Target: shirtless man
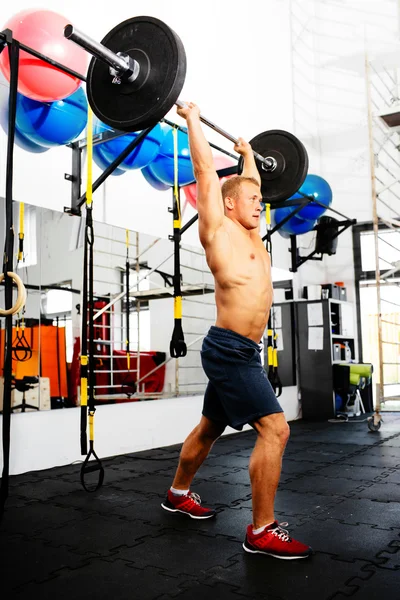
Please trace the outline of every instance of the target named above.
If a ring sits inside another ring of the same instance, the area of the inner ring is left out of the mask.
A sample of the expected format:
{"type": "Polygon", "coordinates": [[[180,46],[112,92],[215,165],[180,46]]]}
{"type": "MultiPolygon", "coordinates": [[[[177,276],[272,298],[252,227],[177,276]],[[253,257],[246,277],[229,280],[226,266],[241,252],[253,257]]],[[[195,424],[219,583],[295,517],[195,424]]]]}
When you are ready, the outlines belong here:
{"type": "Polygon", "coordinates": [[[211,149],[202,131],[198,106],[189,102],[184,108],[178,108],[177,113],[187,121],[191,157],[197,184],[197,203],[200,239],[206,253],[207,262],[214,276],[217,311],[216,325],[211,327],[203,342],[201,354],[203,368],[209,380],[205,395],[201,420],[183,443],[178,466],[172,485],[162,506],[166,511],[183,513],[194,519],[207,519],[215,516],[215,511],[201,506],[199,496],[189,490],[192,480],[215,442],[221,435],[227,425],[239,430],[248,422],[257,432],[256,444],[250,458],[249,469],[252,494],[253,524],[248,526],[243,547],[247,552],[265,554],[282,559],[295,559],[308,557],[313,552],[310,547],[293,539],[279,525],[274,516],[274,500],[280,477],[282,458],[289,435],[289,427],[261,363],[259,343],[266,327],[273,296],[270,259],[259,234],[261,206],[260,179],[251,146],[241,138],[234,148],[245,159],[242,175],[229,178],[221,188],[214,164],[211,149]]]}

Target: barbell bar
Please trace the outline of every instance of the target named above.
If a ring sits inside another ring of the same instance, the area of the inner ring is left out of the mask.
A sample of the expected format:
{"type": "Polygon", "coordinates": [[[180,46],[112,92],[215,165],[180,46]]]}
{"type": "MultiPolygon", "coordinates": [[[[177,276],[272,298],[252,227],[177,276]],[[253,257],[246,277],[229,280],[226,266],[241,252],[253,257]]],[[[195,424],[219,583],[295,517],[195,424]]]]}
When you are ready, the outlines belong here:
{"type": "Polygon", "coordinates": [[[121,56],[111,51],[104,45],[94,40],[70,24],[67,24],[64,29],[64,37],[71,40],[84,49],[93,56],[109,64],[112,69],[122,77],[128,81],[134,81],[137,77],[139,70],[139,63],[127,55],[121,56]]]}
{"type": "MultiPolygon", "coordinates": [[[[134,132],[155,126],[175,104],[179,107],[186,106],[179,98],[186,75],[186,55],[182,42],[175,32],[160,20],[153,17],[143,16],[128,19],[114,27],[99,43],[69,24],[64,27],[64,36],[84,49],[93,56],[88,69],[86,85],[88,101],[94,113],[100,120],[118,131],[134,132]]],[[[280,130],[262,132],[250,141],[262,183],[261,187],[264,200],[273,204],[287,199],[299,189],[305,179],[308,168],[308,155],[302,143],[290,133],[280,130]]],[[[200,114],[200,121],[236,145],[239,140],[200,114]]],[[[243,158],[239,157],[238,174],[243,170],[243,158]]]]}
{"type": "MultiPolygon", "coordinates": [[[[64,36],[86,50],[90,54],[108,64],[110,68],[110,76],[113,76],[113,85],[120,85],[122,81],[133,82],[140,76],[140,66],[138,62],[127,54],[123,53],[116,54],[102,44],[97,42],[77,29],[72,24],[68,24],[64,29],[64,36]]],[[[223,129],[202,115],[200,113],[200,121],[233,143],[238,144],[239,140],[223,129]]],[[[257,152],[253,150],[254,157],[261,162],[263,170],[272,171],[276,169],[277,165],[275,158],[271,157],[264,157],[257,152]]],[[[177,99],[174,104],[180,108],[185,108],[186,104],[182,101],[177,99]]]]}

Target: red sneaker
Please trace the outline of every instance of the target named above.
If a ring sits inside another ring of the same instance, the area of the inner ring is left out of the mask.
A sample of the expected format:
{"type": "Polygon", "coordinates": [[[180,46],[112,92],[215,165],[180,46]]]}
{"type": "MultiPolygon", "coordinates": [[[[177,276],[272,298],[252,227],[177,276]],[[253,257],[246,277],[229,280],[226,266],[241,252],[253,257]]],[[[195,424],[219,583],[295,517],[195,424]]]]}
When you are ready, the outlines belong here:
{"type": "Polygon", "coordinates": [[[160,505],[166,510],[170,512],[179,512],[185,514],[194,519],[207,519],[215,516],[216,511],[208,508],[201,507],[201,500],[199,495],[189,491],[189,493],[185,495],[175,495],[168,489],[167,497],[165,501],[160,505]]]}
{"type": "Polygon", "coordinates": [[[278,524],[275,520],[272,524],[260,533],[255,535],[251,524],[247,528],[246,537],[243,546],[244,550],[250,553],[259,553],[268,555],[277,558],[287,560],[306,558],[313,554],[313,548],[291,538],[286,530],[280,526],[287,526],[287,523],[278,524]]]}

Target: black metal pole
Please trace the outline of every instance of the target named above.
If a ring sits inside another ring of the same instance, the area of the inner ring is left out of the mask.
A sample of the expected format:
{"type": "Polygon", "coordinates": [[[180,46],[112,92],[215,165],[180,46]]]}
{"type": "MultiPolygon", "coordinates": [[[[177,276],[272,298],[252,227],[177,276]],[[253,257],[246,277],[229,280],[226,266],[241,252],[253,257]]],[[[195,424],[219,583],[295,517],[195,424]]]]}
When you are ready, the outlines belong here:
{"type": "MultiPolygon", "coordinates": [[[[354,218],[353,220],[343,221],[345,222],[339,222],[338,225],[343,225],[343,227],[339,232],[339,230],[334,234],[330,236],[329,240],[331,241],[338,237],[342,233],[349,227],[355,224],[357,222],[354,218]]],[[[309,255],[302,257],[296,257],[296,270],[304,263],[312,258],[316,254],[321,252],[317,250],[313,250],[309,255]]],[[[292,259],[293,261],[293,256],[292,259]]]]}
{"type": "Polygon", "coordinates": [[[292,266],[290,270],[292,272],[297,272],[297,248],[296,235],[290,235],[290,244],[291,260],[292,266]]]}
{"type": "MultiPolygon", "coordinates": [[[[5,241],[3,267],[5,273],[13,270],[14,240],[13,213],[13,171],[15,124],[17,92],[19,60],[19,44],[16,40],[8,41],[7,39],[10,59],[10,84],[8,130],[6,172],[6,191],[5,198],[6,214],[5,241]]],[[[11,414],[12,345],[12,332],[13,316],[9,314],[6,318],[4,373],[3,416],[2,424],[3,468],[0,490],[0,520],[3,515],[6,500],[8,496],[9,478],[10,438],[11,414]]],[[[5,281],[5,309],[11,308],[13,303],[12,280],[6,276],[5,281]]]]}
{"type": "MultiPolygon", "coordinates": [[[[277,231],[287,222],[303,208],[311,202],[311,198],[306,198],[308,199],[303,200],[299,205],[295,207],[293,211],[281,221],[277,224],[275,226],[269,233],[265,234],[261,241],[265,241],[267,239],[268,235],[271,235],[277,231]]],[[[289,206],[293,206],[292,204],[289,206]]]]}
{"type": "Polygon", "coordinates": [[[80,206],[77,206],[77,201],[81,196],[82,170],[82,151],[78,144],[72,144],[72,175],[65,175],[66,179],[71,180],[71,209],[65,208],[65,212],[78,216],[81,216],[80,206]]]}
{"type": "MultiPolygon", "coordinates": [[[[145,138],[152,130],[155,127],[150,127],[140,132],[137,136],[116,158],[103,172],[99,177],[93,184],[93,192],[97,190],[100,186],[108,177],[121,163],[125,159],[145,138]]],[[[77,201],[74,209],[81,207],[86,201],[86,193],[84,193],[77,201]]]]}
{"type": "MultiPolygon", "coordinates": [[[[30,54],[59,69],[85,82],[86,82],[86,77],[79,73],[52,59],[47,56],[42,54],[28,46],[20,42],[19,44],[20,49],[25,51],[30,54]]],[[[0,32],[0,39],[7,40],[10,35],[12,36],[12,31],[8,29],[0,32]]]]}
{"type": "Polygon", "coordinates": [[[198,219],[198,214],[195,214],[181,229],[181,235],[195,223],[198,219]]]}

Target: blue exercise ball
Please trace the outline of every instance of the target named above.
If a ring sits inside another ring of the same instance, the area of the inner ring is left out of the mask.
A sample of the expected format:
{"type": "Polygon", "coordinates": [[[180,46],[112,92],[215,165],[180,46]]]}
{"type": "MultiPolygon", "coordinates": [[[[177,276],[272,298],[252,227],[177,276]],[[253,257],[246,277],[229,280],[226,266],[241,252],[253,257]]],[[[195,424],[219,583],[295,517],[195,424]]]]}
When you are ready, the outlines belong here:
{"type": "Polygon", "coordinates": [[[151,164],[142,169],[141,172],[148,183],[154,188],[159,191],[163,191],[167,190],[171,188],[172,187],[168,185],[159,180],[153,173],[151,168],[151,164]]]}
{"type": "MultiPolygon", "coordinates": [[[[164,128],[158,123],[140,144],[120,163],[119,168],[124,170],[141,169],[145,167],[153,161],[157,156],[164,137],[164,128]]],[[[110,163],[114,161],[129,144],[138,136],[140,132],[136,132],[128,133],[107,141],[101,143],[103,154],[110,163]]],[[[100,121],[96,122],[93,132],[98,133],[106,131],[114,132],[116,131],[100,121]]]]}
{"type": "Polygon", "coordinates": [[[26,151],[33,153],[42,153],[46,152],[51,148],[41,146],[33,142],[25,136],[16,128],[15,133],[15,144],[19,147],[26,151]]]}
{"type": "MultiPolygon", "coordinates": [[[[301,218],[294,214],[279,230],[287,234],[294,235],[298,235],[306,233],[312,230],[316,224],[316,220],[305,220],[301,218]]],[[[275,214],[274,217],[276,224],[279,224],[281,221],[292,213],[294,209],[293,207],[282,207],[275,210],[275,214]]]]}
{"type": "MultiPolygon", "coordinates": [[[[104,156],[102,152],[101,145],[97,144],[93,146],[93,160],[96,165],[103,171],[111,164],[104,156]]],[[[127,172],[118,167],[110,174],[113,176],[119,176],[127,172]]]]}
{"type": "Polygon", "coordinates": [[[67,144],[76,139],[86,127],[87,121],[87,99],[84,91],[81,87],[72,94],[64,99],[52,102],[40,102],[26,97],[21,94],[17,95],[16,127],[25,137],[35,143],[48,148],[67,144]]]}
{"type": "Polygon", "coordinates": [[[309,174],[300,188],[289,200],[304,200],[304,196],[312,197],[316,200],[324,205],[324,206],[311,202],[301,210],[298,214],[299,217],[306,220],[315,220],[321,217],[329,206],[331,205],[333,196],[331,187],[325,179],[317,175],[309,174]]]}
{"type": "MultiPolygon", "coordinates": [[[[166,133],[158,154],[154,161],[151,164],[151,171],[156,178],[168,186],[174,186],[174,135],[173,130],[171,127],[166,133]]],[[[189,149],[188,134],[177,130],[178,142],[178,185],[183,186],[187,185],[195,180],[189,149]]]]}
{"type": "MultiPolygon", "coordinates": [[[[275,217],[276,210],[271,210],[271,228],[274,229],[277,223],[277,221],[275,217]]],[[[286,239],[290,238],[290,234],[285,231],[282,230],[282,228],[278,228],[280,229],[276,230],[282,237],[286,239]]]]}
{"type": "MultiPolygon", "coordinates": [[[[0,126],[8,137],[9,99],[9,85],[7,80],[0,74],[0,126]]],[[[48,149],[32,142],[21,133],[16,126],[14,139],[15,145],[26,151],[33,153],[42,153],[47,151],[48,149]]]]}

